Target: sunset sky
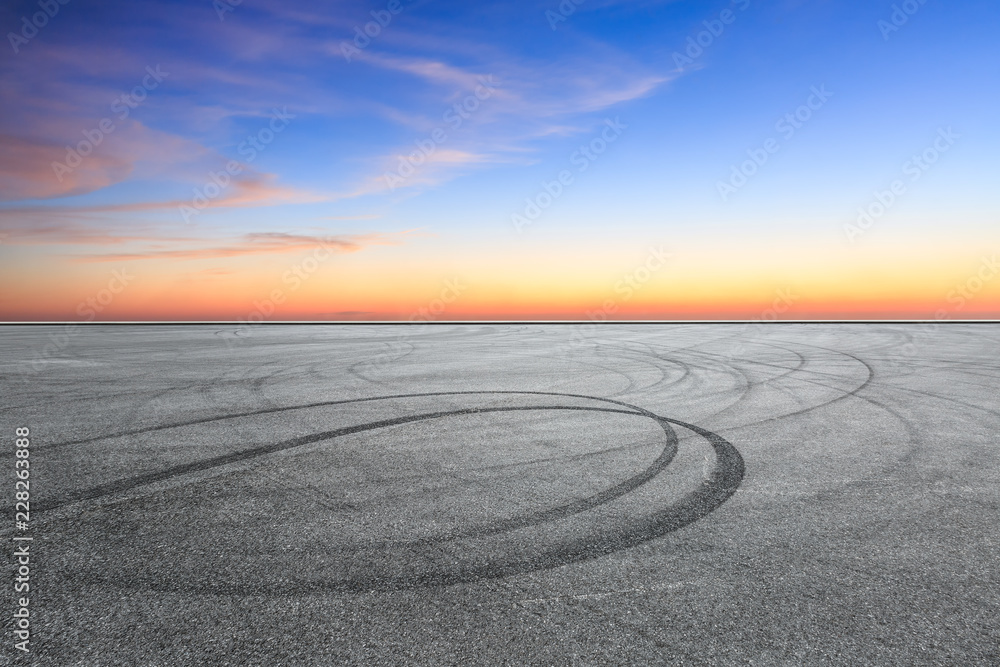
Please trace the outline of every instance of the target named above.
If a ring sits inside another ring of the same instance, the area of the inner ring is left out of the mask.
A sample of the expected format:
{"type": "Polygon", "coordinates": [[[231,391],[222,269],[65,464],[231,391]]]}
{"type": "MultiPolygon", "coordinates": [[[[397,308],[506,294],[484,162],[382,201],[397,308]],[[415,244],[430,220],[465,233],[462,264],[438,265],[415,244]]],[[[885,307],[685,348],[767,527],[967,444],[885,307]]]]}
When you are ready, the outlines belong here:
{"type": "Polygon", "coordinates": [[[577,0],[480,3],[443,0],[107,2],[37,0],[3,5],[0,76],[0,321],[185,320],[771,319],[1000,318],[999,49],[1000,11],[995,1],[739,0],[734,2],[577,0]]]}

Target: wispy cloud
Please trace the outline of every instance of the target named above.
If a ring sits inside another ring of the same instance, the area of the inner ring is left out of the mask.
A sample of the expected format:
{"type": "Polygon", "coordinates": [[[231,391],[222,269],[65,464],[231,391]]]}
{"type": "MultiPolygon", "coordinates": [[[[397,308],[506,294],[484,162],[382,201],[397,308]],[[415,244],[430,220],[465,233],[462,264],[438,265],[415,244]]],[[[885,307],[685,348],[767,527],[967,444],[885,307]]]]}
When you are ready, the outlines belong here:
{"type": "Polygon", "coordinates": [[[161,231],[154,229],[139,230],[134,225],[126,230],[104,225],[87,225],[65,220],[48,220],[25,224],[22,217],[22,224],[8,226],[0,233],[6,245],[16,246],[25,245],[89,245],[100,246],[115,245],[134,242],[169,242],[197,240],[191,237],[167,237],[161,231]]]}
{"type": "MultiPolygon", "coordinates": [[[[0,208],[0,228],[10,234],[16,244],[115,243],[152,237],[157,233],[150,228],[149,235],[108,233],[107,217],[112,215],[160,211],[178,211],[181,206],[191,206],[191,200],[150,201],[89,205],[31,205],[0,208]],[[104,221],[95,228],[91,227],[95,218],[104,221]]],[[[276,176],[249,171],[234,177],[229,187],[218,197],[207,202],[206,209],[244,208],[307,203],[325,201],[326,196],[276,184],[276,176]]],[[[129,229],[135,229],[135,221],[129,221],[129,229]]]]}
{"type": "Polygon", "coordinates": [[[381,245],[399,245],[403,240],[404,234],[378,234],[327,236],[304,235],[279,232],[247,234],[236,240],[221,244],[202,247],[190,247],[142,250],[134,252],[102,253],[68,256],[73,262],[111,262],[141,260],[190,260],[231,258],[253,255],[286,254],[319,249],[341,253],[353,253],[370,246],[381,245]]]}
{"type": "Polygon", "coordinates": [[[46,199],[81,194],[97,190],[122,181],[133,171],[133,162],[120,156],[103,154],[90,156],[86,161],[86,167],[70,171],[58,179],[51,164],[65,160],[66,151],[65,147],[2,133],[0,137],[0,200],[46,199]]]}
{"type": "MultiPolygon", "coordinates": [[[[420,102],[421,115],[390,110],[381,110],[384,119],[414,128],[416,140],[436,128],[447,129],[449,137],[447,149],[428,156],[418,173],[399,185],[404,188],[423,187],[444,183],[472,168],[480,168],[487,164],[530,162],[524,155],[540,150],[545,139],[585,132],[604,119],[594,119],[594,115],[649,95],[678,76],[677,72],[660,73],[648,70],[622,54],[606,47],[594,46],[592,56],[576,56],[563,62],[532,62],[484,49],[490,58],[476,65],[456,66],[441,58],[431,58],[421,55],[387,55],[368,49],[357,57],[360,65],[410,75],[436,94],[432,98],[445,102],[420,102]],[[488,98],[475,105],[476,111],[462,115],[460,127],[449,128],[443,121],[453,104],[481,91],[485,81],[494,82],[488,98]]],[[[380,174],[366,179],[349,196],[370,194],[386,189],[377,187],[381,174],[392,170],[396,160],[413,150],[413,143],[405,144],[386,158],[375,158],[371,161],[380,174]]]]}
{"type": "Polygon", "coordinates": [[[322,216],[317,219],[325,220],[344,221],[369,220],[378,219],[380,216],[373,214],[361,214],[357,215],[331,216],[322,216]]]}
{"type": "MultiPolygon", "coordinates": [[[[438,60],[416,57],[399,57],[383,55],[373,52],[365,51],[356,57],[367,63],[381,68],[403,72],[416,76],[434,84],[452,87],[459,91],[472,89],[479,84],[479,77],[487,76],[488,72],[479,73],[467,71],[438,60]]],[[[339,48],[334,51],[339,57],[339,48]]]]}
{"type": "MultiPolygon", "coordinates": [[[[339,46],[367,10],[352,18],[348,5],[319,8],[304,2],[263,1],[244,5],[221,23],[210,8],[191,5],[129,5],[109,18],[109,25],[128,25],[135,39],[125,42],[104,40],[85,26],[74,30],[72,39],[54,40],[49,48],[3,64],[0,93],[15,102],[0,120],[0,201],[17,203],[0,209],[0,230],[9,234],[8,244],[63,245],[146,243],[161,236],[168,245],[177,243],[177,228],[135,221],[136,214],[166,212],[192,203],[176,196],[136,201],[128,182],[160,183],[166,192],[192,191],[232,159],[241,141],[260,127],[273,105],[287,106],[337,135],[351,132],[363,115],[371,141],[357,143],[352,154],[330,156],[338,175],[318,192],[301,186],[293,175],[242,163],[243,172],[204,206],[214,211],[334,201],[364,196],[400,196],[384,179],[413,148],[413,143],[444,123],[443,116],[455,102],[465,99],[487,79],[499,83],[486,101],[457,128],[447,127],[449,136],[400,187],[415,193],[442,185],[465,173],[499,164],[532,163],[546,141],[585,131],[596,121],[592,115],[653,93],[670,79],[606,44],[580,43],[557,60],[517,55],[501,40],[488,37],[480,42],[444,23],[427,30],[415,5],[352,63],[344,63],[339,46]],[[160,65],[171,75],[124,119],[111,114],[112,101],[141,82],[146,64],[160,65]],[[116,126],[77,167],[58,173],[53,164],[66,161],[67,149],[109,116],[116,126]],[[99,203],[72,201],[62,205],[36,202],[103,192],[99,203]],[[165,25],[176,40],[161,37],[165,25]]],[[[257,239],[233,245],[150,250],[179,257],[281,252],[289,243],[257,239]]]]}

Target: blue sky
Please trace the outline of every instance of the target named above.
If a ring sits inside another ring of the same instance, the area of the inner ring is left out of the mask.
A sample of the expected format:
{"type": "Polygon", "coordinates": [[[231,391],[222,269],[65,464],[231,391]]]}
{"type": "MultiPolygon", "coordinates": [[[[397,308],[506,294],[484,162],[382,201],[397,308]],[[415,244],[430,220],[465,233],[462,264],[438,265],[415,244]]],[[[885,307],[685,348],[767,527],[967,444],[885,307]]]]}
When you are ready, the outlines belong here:
{"type": "MultiPolygon", "coordinates": [[[[201,271],[211,276],[221,312],[238,314],[295,253],[309,252],[309,239],[336,237],[351,256],[331,270],[380,286],[377,291],[345,292],[343,277],[326,276],[290,317],[372,299],[379,318],[406,317],[447,274],[462,270],[483,292],[466,295],[468,314],[488,313],[501,300],[512,308],[496,316],[548,312],[577,317],[606,290],[580,277],[584,260],[594,275],[617,275],[652,245],[669,245],[679,255],[676,285],[703,284],[723,315],[733,313],[730,295],[747,283],[758,287],[737,310],[749,317],[780,283],[815,290],[816,304],[834,299],[845,316],[867,297],[855,267],[881,265],[899,283],[918,261],[940,264],[940,282],[898,292],[899,303],[935,302],[996,243],[995,157],[999,10],[990,2],[756,2],[535,2],[470,4],[437,0],[326,4],[264,0],[89,4],[71,0],[27,39],[22,21],[40,11],[38,2],[17,2],[0,13],[8,44],[0,65],[5,104],[0,163],[0,248],[5,264],[35,285],[64,284],[66,296],[43,311],[56,317],[99,282],[108,262],[132,262],[175,308],[201,271]],[[905,193],[859,238],[843,230],[897,178],[906,180],[905,193]],[[115,124],[88,156],[61,178],[53,166],[106,118],[115,124]],[[394,267],[405,265],[427,289],[383,304],[394,267]],[[233,160],[240,170],[194,216],[181,213],[233,160]],[[566,169],[573,179],[528,225],[515,222],[566,169]],[[767,145],[767,161],[724,199],[719,184],[767,145]],[[950,139],[917,181],[903,175],[904,163],[934,146],[943,131],[950,139]],[[149,67],[165,74],[122,119],[113,101],[143,85],[149,67]],[[390,188],[387,179],[422,144],[434,153],[390,188]],[[551,307],[523,303],[524,281],[536,281],[551,307]],[[714,251],[720,264],[748,254],[731,276],[705,266],[714,251]],[[357,30],[380,17],[384,23],[369,41],[353,42],[357,30]],[[813,105],[792,133],[777,121],[813,105]],[[260,259],[257,274],[230,262],[260,259]],[[612,142],[598,139],[609,121],[617,129],[612,142]],[[603,151],[590,157],[577,151],[596,141],[603,151]],[[269,139],[251,153],[245,142],[252,136],[269,139]],[[267,134],[276,110],[282,130],[267,134]],[[475,108],[459,118],[455,104],[475,108]],[[801,263],[826,271],[815,277],[801,263]],[[832,285],[850,285],[833,298],[832,285]]],[[[668,284],[658,284],[647,293],[662,318],[682,310],[668,284]]],[[[10,319],[32,314],[28,289],[0,301],[10,319]]],[[[145,312],[123,297],[121,316],[145,312]]]]}

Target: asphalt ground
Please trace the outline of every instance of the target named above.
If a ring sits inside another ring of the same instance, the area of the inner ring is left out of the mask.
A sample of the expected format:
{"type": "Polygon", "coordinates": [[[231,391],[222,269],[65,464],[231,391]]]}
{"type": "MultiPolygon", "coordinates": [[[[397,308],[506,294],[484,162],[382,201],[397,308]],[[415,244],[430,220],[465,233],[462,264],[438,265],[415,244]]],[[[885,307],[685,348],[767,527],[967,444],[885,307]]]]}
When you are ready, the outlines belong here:
{"type": "Polygon", "coordinates": [[[72,665],[213,665],[1000,664],[1000,324],[832,324],[163,326],[0,326],[0,425],[7,468],[0,537],[31,536],[31,654],[14,650],[14,592],[8,587],[1,664],[72,665]],[[30,427],[30,528],[19,532],[14,524],[15,432],[17,427],[30,427]]]}

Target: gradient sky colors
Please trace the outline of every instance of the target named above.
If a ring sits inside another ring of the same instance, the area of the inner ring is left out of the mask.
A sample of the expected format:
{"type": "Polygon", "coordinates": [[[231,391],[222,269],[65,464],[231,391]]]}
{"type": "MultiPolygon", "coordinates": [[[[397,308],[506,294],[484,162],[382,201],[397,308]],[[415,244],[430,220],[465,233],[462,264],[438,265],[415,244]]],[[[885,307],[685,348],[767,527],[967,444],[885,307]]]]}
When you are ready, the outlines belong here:
{"type": "Polygon", "coordinates": [[[994,1],[746,0],[731,2],[580,0],[477,3],[424,0],[313,3],[282,0],[99,3],[36,1],[7,4],[0,14],[5,39],[0,52],[0,316],[1,320],[244,320],[256,313],[268,320],[553,319],[757,319],[777,312],[783,319],[1000,318],[997,107],[1000,100],[1000,10],[994,1]]]}

